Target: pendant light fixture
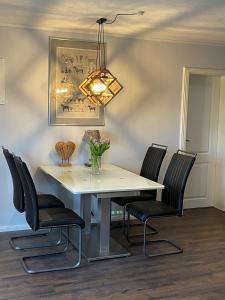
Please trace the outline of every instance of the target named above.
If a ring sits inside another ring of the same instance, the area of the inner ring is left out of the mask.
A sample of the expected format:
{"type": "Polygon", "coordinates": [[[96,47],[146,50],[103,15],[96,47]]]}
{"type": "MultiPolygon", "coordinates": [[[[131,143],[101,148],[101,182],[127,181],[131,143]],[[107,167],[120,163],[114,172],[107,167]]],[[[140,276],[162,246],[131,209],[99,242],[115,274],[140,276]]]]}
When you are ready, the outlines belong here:
{"type": "Polygon", "coordinates": [[[96,69],[90,73],[86,79],[79,85],[79,88],[84,95],[88,97],[88,98],[94,105],[99,106],[105,106],[121,91],[123,87],[114,75],[107,69],[106,64],[106,48],[104,34],[104,24],[110,24],[114,23],[119,15],[143,15],[144,12],[137,12],[139,13],[123,14],[117,14],[112,22],[108,22],[106,18],[101,18],[96,21],[99,25],[98,36],[97,48],[96,63],[96,69]]]}

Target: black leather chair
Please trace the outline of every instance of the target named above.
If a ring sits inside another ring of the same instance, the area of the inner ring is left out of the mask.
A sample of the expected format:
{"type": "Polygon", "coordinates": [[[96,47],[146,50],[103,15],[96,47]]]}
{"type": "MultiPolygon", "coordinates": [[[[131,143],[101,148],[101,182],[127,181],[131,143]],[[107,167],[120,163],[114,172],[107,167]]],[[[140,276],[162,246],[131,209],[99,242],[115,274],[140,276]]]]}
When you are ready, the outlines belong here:
{"type": "MultiPolygon", "coordinates": [[[[3,153],[7,162],[11,175],[13,183],[13,200],[14,206],[17,210],[18,212],[22,213],[25,211],[25,207],[24,192],[21,180],[14,161],[13,154],[9,152],[9,150],[2,147],[3,149],[3,153]]],[[[52,195],[48,194],[39,194],[38,197],[38,206],[40,209],[44,208],[48,208],[65,207],[63,203],[59,199],[52,195]]],[[[19,237],[11,237],[10,242],[11,247],[15,250],[21,250],[34,248],[33,246],[27,247],[23,247],[15,244],[15,241],[22,238],[28,238],[39,237],[47,234],[45,233],[42,234],[18,236],[19,237]]],[[[58,238],[57,244],[61,243],[61,237],[58,238]]]]}
{"type": "Polygon", "coordinates": [[[60,252],[24,257],[22,259],[22,264],[26,272],[31,273],[36,273],[70,269],[76,268],[80,265],[82,252],[82,230],[85,226],[84,220],[73,211],[67,208],[62,207],[52,208],[48,208],[38,209],[38,198],[34,184],[32,178],[26,165],[19,157],[14,157],[14,160],[21,179],[23,188],[25,193],[25,213],[26,219],[28,223],[32,230],[36,231],[40,229],[48,229],[57,228],[61,231],[64,227],[67,232],[67,242],[65,248],[60,252]],[[78,258],[72,266],[67,266],[50,268],[38,269],[34,270],[28,266],[27,262],[35,259],[58,254],[64,253],[68,249],[69,241],[69,227],[75,227],[78,229],[79,233],[78,258]]]}
{"type": "Polygon", "coordinates": [[[160,217],[183,216],[183,204],[184,192],[186,184],[188,177],[196,158],[196,154],[191,153],[178,150],[173,156],[166,172],[163,183],[165,187],[162,191],[162,196],[161,201],[143,201],[131,203],[126,206],[127,214],[128,212],[127,225],[127,238],[130,242],[130,214],[139,220],[144,223],[144,254],[149,257],[161,256],[164,255],[175,254],[183,252],[183,249],[178,246],[173,242],[169,240],[165,239],[151,240],[147,241],[146,236],[146,228],[151,219],[160,217]],[[177,249],[174,251],[170,251],[162,253],[152,254],[148,254],[146,245],[153,243],[161,243],[164,242],[168,243],[177,249]]]}
{"type": "MultiPolygon", "coordinates": [[[[153,143],[148,149],[146,153],[145,157],[143,161],[141,170],[140,175],[141,176],[154,181],[158,181],[159,172],[168,147],[164,145],[156,144],[153,143]]],[[[119,205],[123,207],[123,229],[125,229],[125,219],[126,205],[133,202],[142,200],[142,201],[146,200],[147,201],[152,200],[156,200],[157,192],[156,190],[152,190],[146,191],[140,191],[140,196],[136,196],[122,197],[112,198],[112,201],[119,205]]],[[[155,229],[151,226],[149,226],[153,233],[157,233],[157,230],[155,229]]],[[[139,235],[135,234],[137,235],[132,235],[135,236],[140,236],[139,235]]]]}

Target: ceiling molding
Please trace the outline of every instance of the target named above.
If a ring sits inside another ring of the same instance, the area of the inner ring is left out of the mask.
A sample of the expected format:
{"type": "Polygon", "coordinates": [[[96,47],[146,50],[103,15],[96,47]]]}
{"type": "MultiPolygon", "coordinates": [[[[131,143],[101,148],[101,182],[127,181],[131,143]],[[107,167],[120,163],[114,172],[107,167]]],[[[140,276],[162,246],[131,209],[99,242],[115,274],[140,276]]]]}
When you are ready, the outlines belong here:
{"type": "MultiPolygon", "coordinates": [[[[182,44],[205,45],[212,46],[225,47],[225,41],[214,40],[212,39],[205,40],[201,40],[197,37],[198,33],[200,36],[202,32],[196,33],[196,37],[191,39],[187,37],[185,39],[184,34],[182,37],[180,36],[181,32],[176,32],[180,34],[176,38],[176,33],[174,30],[172,36],[170,31],[164,31],[163,36],[160,37],[160,35],[153,37],[143,37],[133,34],[121,34],[123,33],[118,34],[106,33],[106,37],[119,38],[124,38],[156,42],[177,43],[182,44]]],[[[53,34],[61,33],[64,35],[72,34],[75,39],[76,36],[83,39],[85,34],[89,40],[96,40],[96,30],[89,30],[88,35],[85,29],[81,30],[67,29],[49,27],[37,26],[18,25],[8,23],[0,23],[0,28],[13,28],[18,29],[37,30],[44,31],[53,34]]]]}

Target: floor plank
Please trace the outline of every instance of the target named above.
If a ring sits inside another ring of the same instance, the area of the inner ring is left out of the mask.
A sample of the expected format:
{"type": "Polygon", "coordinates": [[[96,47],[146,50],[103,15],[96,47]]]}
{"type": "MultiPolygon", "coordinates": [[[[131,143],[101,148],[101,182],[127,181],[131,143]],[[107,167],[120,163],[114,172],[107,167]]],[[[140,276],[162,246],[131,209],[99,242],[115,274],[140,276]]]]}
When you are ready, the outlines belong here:
{"type": "MultiPolygon", "coordinates": [[[[8,238],[14,233],[0,233],[0,299],[10,300],[19,299],[34,300],[38,299],[55,300],[81,300],[85,299],[92,300],[134,300],[138,299],[147,300],[218,300],[225,300],[225,213],[213,208],[186,210],[183,218],[168,218],[154,220],[153,224],[160,232],[159,237],[169,238],[176,241],[184,250],[184,254],[148,259],[143,256],[141,246],[131,247],[133,256],[124,258],[89,263],[85,263],[81,268],[74,270],[32,275],[27,275],[21,267],[19,259],[25,252],[16,252],[11,249],[8,243],[8,238]]],[[[111,234],[125,246],[129,246],[123,238],[120,229],[114,229],[111,234]]],[[[65,256],[57,257],[57,263],[64,263],[65,256]]],[[[26,251],[29,255],[32,251],[26,251]]]]}

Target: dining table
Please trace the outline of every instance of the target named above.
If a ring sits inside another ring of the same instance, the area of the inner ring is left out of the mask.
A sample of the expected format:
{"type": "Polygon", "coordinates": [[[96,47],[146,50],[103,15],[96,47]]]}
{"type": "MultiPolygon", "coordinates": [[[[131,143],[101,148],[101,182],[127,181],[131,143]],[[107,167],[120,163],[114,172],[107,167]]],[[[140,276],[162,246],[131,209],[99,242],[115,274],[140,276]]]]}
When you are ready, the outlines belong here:
{"type": "MultiPolygon", "coordinates": [[[[85,222],[85,228],[83,231],[83,254],[88,262],[92,261],[129,256],[130,252],[110,236],[111,210],[111,199],[115,197],[132,196],[138,196],[142,190],[160,190],[165,187],[161,184],[150,180],[118,166],[111,164],[102,164],[101,173],[97,175],[93,174],[91,168],[84,165],[73,165],[69,167],[62,167],[55,165],[48,165],[40,166],[40,170],[47,176],[55,194],[64,202],[66,207],[71,208],[83,218],[85,222]]],[[[70,235],[71,242],[75,244],[76,235],[73,231],[70,235]]]]}

